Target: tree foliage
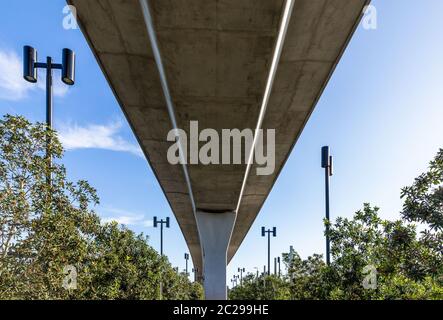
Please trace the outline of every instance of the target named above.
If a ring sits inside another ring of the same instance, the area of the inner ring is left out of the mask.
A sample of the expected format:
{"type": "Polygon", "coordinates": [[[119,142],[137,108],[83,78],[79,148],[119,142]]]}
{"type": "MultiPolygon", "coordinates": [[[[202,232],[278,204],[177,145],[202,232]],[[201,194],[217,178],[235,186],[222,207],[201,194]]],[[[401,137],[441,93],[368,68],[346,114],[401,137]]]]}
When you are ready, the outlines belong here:
{"type": "Polygon", "coordinates": [[[65,168],[61,163],[63,149],[54,131],[48,130],[43,123],[32,124],[23,118],[7,115],[0,122],[0,299],[160,299],[159,286],[163,283],[163,299],[198,299],[202,297],[202,289],[198,283],[191,283],[185,275],[175,271],[165,257],[161,257],[148,243],[148,239],[114,223],[102,224],[93,209],[99,202],[96,190],[83,180],[75,183],[68,181],[65,168]],[[49,165],[46,152],[55,160],[49,165]],[[51,176],[50,184],[46,179],[48,172],[51,176]],[[76,288],[71,283],[76,275],[76,288]]]}
{"type": "MultiPolygon", "coordinates": [[[[286,293],[272,296],[273,298],[294,299],[443,299],[443,150],[440,150],[434,160],[430,162],[429,170],[415,179],[413,186],[402,188],[401,197],[405,199],[400,220],[392,221],[381,219],[378,212],[379,208],[364,203],[363,209],[356,212],[352,219],[338,217],[334,223],[324,221],[330,225],[329,235],[331,240],[332,263],[327,267],[321,255],[313,255],[304,260],[296,253],[288,253],[282,254],[288,271],[279,281],[278,291],[286,293]],[[418,232],[418,226],[422,231],[418,232]]],[[[236,299],[263,299],[263,294],[257,289],[262,279],[249,275],[243,288],[238,286],[231,290],[230,297],[236,299]]]]}

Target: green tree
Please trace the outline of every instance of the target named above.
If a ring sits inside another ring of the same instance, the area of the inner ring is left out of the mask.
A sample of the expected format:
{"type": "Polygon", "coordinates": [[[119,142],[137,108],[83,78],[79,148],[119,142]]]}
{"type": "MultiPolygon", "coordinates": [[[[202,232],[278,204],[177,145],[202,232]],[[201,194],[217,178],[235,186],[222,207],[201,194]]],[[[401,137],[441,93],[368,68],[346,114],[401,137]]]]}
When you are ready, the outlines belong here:
{"type": "Polygon", "coordinates": [[[439,232],[443,231],[443,149],[440,149],[435,158],[430,163],[428,171],[417,177],[411,186],[403,188],[400,196],[405,199],[404,202],[402,214],[403,218],[409,221],[423,223],[429,225],[431,230],[439,232]]]}
{"type": "MultiPolygon", "coordinates": [[[[278,298],[303,299],[443,299],[443,150],[443,148],[430,163],[429,170],[418,177],[410,187],[403,188],[401,193],[404,203],[401,215],[402,219],[392,221],[381,219],[379,215],[379,208],[364,203],[363,209],[356,212],[352,218],[338,218],[333,223],[326,221],[330,226],[329,234],[331,241],[332,262],[330,266],[326,266],[321,255],[314,255],[303,260],[297,253],[283,254],[288,273],[279,282],[279,292],[285,292],[278,298]],[[370,278],[370,272],[375,272],[376,280],[373,287],[367,285],[370,278]],[[417,223],[422,232],[417,232],[417,223]]],[[[246,280],[243,287],[233,289],[229,297],[237,299],[251,299],[276,298],[263,290],[263,279],[250,276],[246,280]]]]}
{"type": "Polygon", "coordinates": [[[290,297],[289,289],[284,279],[278,277],[274,275],[269,275],[263,274],[258,277],[251,273],[249,273],[243,277],[242,284],[234,287],[229,291],[229,299],[236,300],[249,300],[253,299],[258,300],[282,300],[289,299],[290,297]]]}
{"type": "Polygon", "coordinates": [[[291,299],[300,300],[326,299],[328,296],[330,282],[327,277],[329,276],[322,255],[315,254],[303,260],[297,252],[290,254],[283,254],[283,259],[288,271],[286,278],[290,292],[291,299]]]}
{"type": "Polygon", "coordinates": [[[163,299],[198,299],[203,296],[200,284],[191,284],[185,276],[174,271],[165,257],[161,257],[148,243],[148,239],[114,223],[102,224],[93,208],[99,201],[96,190],[83,180],[76,183],[68,181],[65,168],[61,163],[63,149],[54,131],[48,130],[43,123],[32,124],[24,118],[6,115],[0,122],[0,299],[160,299],[159,284],[161,280],[164,284],[163,299]],[[74,280],[66,271],[76,270],[76,289],[67,279],[74,280]],[[49,154],[55,162],[49,167],[46,155],[48,145],[49,154]],[[51,183],[46,182],[47,173],[51,173],[51,183]]]}

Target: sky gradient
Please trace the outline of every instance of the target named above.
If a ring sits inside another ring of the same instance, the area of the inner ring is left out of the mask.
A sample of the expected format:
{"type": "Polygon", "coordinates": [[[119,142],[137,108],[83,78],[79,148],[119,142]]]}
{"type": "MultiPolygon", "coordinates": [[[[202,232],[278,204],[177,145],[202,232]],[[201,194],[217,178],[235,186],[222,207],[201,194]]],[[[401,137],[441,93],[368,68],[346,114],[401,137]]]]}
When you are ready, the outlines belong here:
{"type": "MultiPolygon", "coordinates": [[[[324,251],[323,225],[324,209],[324,190],[323,171],[320,166],[320,147],[329,144],[334,157],[335,173],[331,180],[331,217],[349,217],[366,202],[379,206],[382,218],[397,219],[401,209],[400,188],[411,184],[414,178],[426,169],[428,163],[443,144],[443,44],[441,40],[443,32],[443,2],[439,0],[376,0],[371,3],[377,8],[377,29],[369,30],[359,27],[253,226],[228,268],[228,282],[239,266],[252,272],[266,264],[266,240],[260,236],[260,226],[277,227],[278,236],[272,240],[272,257],[288,251],[290,244],[304,257],[324,251]]],[[[63,160],[71,180],[86,179],[98,190],[101,202],[96,211],[105,220],[116,220],[126,224],[128,228],[148,235],[152,246],[159,249],[159,230],[152,227],[151,216],[172,217],[172,227],[166,230],[164,249],[173,265],[184,269],[184,257],[187,247],[168,204],[129,127],[80,30],[65,30],[62,25],[65,2],[61,0],[43,0],[38,7],[30,0],[17,0],[0,4],[0,114],[16,114],[23,115],[33,121],[45,121],[44,73],[40,71],[40,82],[34,85],[27,84],[21,77],[21,57],[23,45],[31,45],[38,49],[40,61],[50,54],[58,63],[61,59],[61,49],[65,47],[73,49],[77,55],[76,85],[68,88],[62,84],[56,71],[55,76],[54,123],[67,149],[63,160]]]]}

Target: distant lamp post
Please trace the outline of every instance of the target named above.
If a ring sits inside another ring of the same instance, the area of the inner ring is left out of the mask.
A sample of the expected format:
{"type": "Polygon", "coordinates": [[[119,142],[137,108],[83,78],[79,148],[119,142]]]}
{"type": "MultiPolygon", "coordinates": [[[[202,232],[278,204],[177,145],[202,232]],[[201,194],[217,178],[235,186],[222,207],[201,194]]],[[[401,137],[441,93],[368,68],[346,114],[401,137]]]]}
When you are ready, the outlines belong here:
{"type": "Polygon", "coordinates": [[[271,229],[266,230],[265,227],[262,227],[261,232],[262,237],[265,237],[267,232],[268,240],[268,267],[267,274],[270,275],[270,236],[272,232],[273,237],[276,237],[276,227],[273,227],[272,231],[271,229]]]}
{"type": "Polygon", "coordinates": [[[165,225],[167,229],[168,228],[170,227],[170,219],[168,216],[164,221],[163,219],[159,220],[158,219],[155,215],[153,218],[153,225],[156,229],[160,223],[160,253],[162,257],[163,255],[163,225],[165,225]]]}
{"type": "MultiPolygon", "coordinates": [[[[52,72],[55,68],[61,70],[61,81],[68,85],[74,85],[75,79],[75,54],[72,50],[65,48],[62,51],[62,64],[53,63],[52,58],[48,56],[45,62],[37,62],[37,50],[30,46],[24,46],[23,53],[23,76],[25,80],[32,83],[36,83],[38,79],[37,73],[37,69],[46,69],[46,122],[48,130],[53,128],[53,87],[52,72]]],[[[47,182],[50,183],[51,179],[49,167],[50,169],[52,162],[49,151],[49,147],[50,141],[47,141],[47,154],[46,154],[48,165],[47,182]]]]}
{"type": "Polygon", "coordinates": [[[194,273],[194,280],[196,280],[198,271],[198,270],[197,266],[196,268],[192,268],[192,272],[194,273]]]}
{"type": "MultiPolygon", "coordinates": [[[[155,215],[153,218],[153,225],[156,229],[160,223],[160,253],[163,258],[163,226],[165,223],[166,228],[169,228],[170,226],[170,219],[168,216],[164,221],[163,219],[159,220],[158,219],[155,215]]],[[[163,286],[162,279],[160,279],[160,300],[162,300],[163,290],[163,286]]]]}
{"type": "Polygon", "coordinates": [[[259,271],[258,267],[254,267],[255,270],[256,268],[256,277],[258,280],[259,276],[259,271]]]}
{"type": "Polygon", "coordinates": [[[281,256],[277,257],[278,269],[278,276],[280,279],[281,275],[281,261],[280,257],[281,256]]]}
{"type": "Polygon", "coordinates": [[[274,260],[274,275],[277,275],[277,257],[275,257],[274,260]]]}
{"type": "Polygon", "coordinates": [[[188,265],[189,255],[190,254],[186,253],[185,252],[184,257],[186,265],[185,270],[187,277],[188,275],[188,265]]]}
{"type": "Polygon", "coordinates": [[[238,268],[238,272],[240,272],[240,286],[242,286],[243,273],[245,272],[245,268],[238,268]]]}
{"type": "Polygon", "coordinates": [[[235,283],[236,287],[238,284],[239,275],[234,275],[235,283]]]}
{"type": "Polygon", "coordinates": [[[328,146],[323,146],[321,151],[322,157],[321,165],[325,170],[325,207],[327,224],[326,225],[326,261],[327,265],[330,265],[330,249],[329,228],[330,211],[329,200],[329,188],[330,178],[333,174],[333,159],[331,155],[330,156],[330,151],[328,146]]]}

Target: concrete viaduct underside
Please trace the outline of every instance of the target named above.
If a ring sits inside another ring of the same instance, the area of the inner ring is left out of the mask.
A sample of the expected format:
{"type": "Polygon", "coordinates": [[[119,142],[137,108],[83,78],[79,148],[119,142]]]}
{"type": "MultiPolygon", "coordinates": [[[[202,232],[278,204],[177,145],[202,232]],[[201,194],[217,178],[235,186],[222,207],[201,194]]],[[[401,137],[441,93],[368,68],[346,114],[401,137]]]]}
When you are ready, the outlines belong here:
{"type": "Polygon", "coordinates": [[[76,9],[79,25],[157,178],[183,233],[199,277],[204,277],[207,298],[223,298],[227,283],[222,279],[226,272],[226,265],[237,251],[269,193],[339,61],[361,18],[368,0],[293,0],[290,6],[283,0],[68,0],[76,9]],[[247,176],[247,164],[225,165],[170,165],[166,156],[171,143],[166,140],[167,134],[175,125],[189,132],[190,121],[197,120],[201,129],[252,128],[275,129],[275,171],[269,175],[255,175],[257,164],[252,164],[247,176]],[[258,122],[271,72],[279,37],[283,30],[283,37],[262,119],[258,122]],[[289,8],[289,20],[284,16],[289,8]]]}

